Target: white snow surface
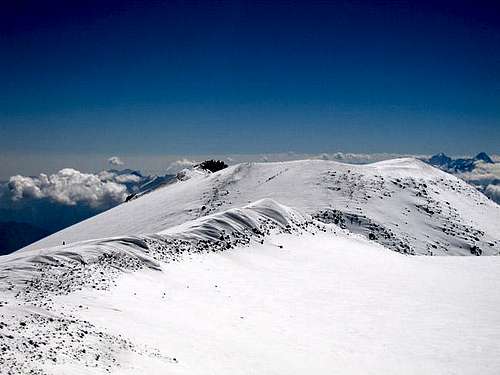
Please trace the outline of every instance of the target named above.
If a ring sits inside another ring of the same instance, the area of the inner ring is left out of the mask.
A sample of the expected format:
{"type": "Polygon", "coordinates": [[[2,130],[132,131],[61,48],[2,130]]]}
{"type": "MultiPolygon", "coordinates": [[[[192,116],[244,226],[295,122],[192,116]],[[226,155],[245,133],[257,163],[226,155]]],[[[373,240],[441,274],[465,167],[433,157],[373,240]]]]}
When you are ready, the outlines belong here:
{"type": "Polygon", "coordinates": [[[301,374],[305,373],[324,374],[497,374],[500,370],[500,257],[417,257],[400,254],[333,224],[324,224],[270,199],[263,199],[246,207],[232,209],[195,220],[153,235],[102,239],[42,250],[28,250],[0,258],[0,373],[5,374],[138,374],[301,374]]]}
{"type": "Polygon", "coordinates": [[[399,159],[361,166],[324,161],[308,161],[238,165],[213,174],[192,170],[184,179],[69,228],[20,251],[0,258],[0,374],[305,374],[500,374],[500,256],[411,256],[407,254],[434,255],[498,255],[499,243],[499,206],[462,181],[413,159],[399,159]]]}
{"type": "Polygon", "coordinates": [[[463,181],[416,159],[406,158],[385,161],[364,165],[355,165],[323,160],[308,160],[287,162],[239,164],[212,174],[194,170],[189,173],[189,179],[166,186],[136,200],[131,201],[54,234],[24,248],[37,249],[84,240],[116,236],[155,233],[196,218],[235,207],[240,207],[263,198],[270,198],[305,213],[329,220],[340,215],[351,231],[368,235],[373,232],[377,241],[394,250],[405,253],[429,255],[469,255],[478,253],[470,250],[476,245],[482,255],[496,255],[500,253],[500,206],[463,181]]]}

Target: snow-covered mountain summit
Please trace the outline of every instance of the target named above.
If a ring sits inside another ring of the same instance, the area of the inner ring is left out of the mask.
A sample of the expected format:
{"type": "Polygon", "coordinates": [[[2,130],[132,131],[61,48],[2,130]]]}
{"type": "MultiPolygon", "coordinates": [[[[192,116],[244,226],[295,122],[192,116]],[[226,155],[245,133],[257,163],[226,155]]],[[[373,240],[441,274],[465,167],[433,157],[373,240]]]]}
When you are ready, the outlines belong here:
{"type": "Polygon", "coordinates": [[[395,251],[411,254],[434,255],[497,255],[500,251],[500,207],[465,182],[416,159],[406,158],[385,161],[366,165],[354,165],[322,160],[310,160],[274,163],[249,163],[235,165],[215,173],[192,170],[178,182],[158,189],[139,199],[133,200],[30,245],[25,249],[36,249],[95,238],[155,233],[183,222],[234,207],[240,207],[263,198],[270,198],[324,222],[333,222],[353,232],[361,234],[395,251]]]}
{"type": "MultiPolygon", "coordinates": [[[[121,236],[79,242],[43,249],[26,249],[0,258],[0,374],[191,374],[296,374],[363,373],[386,374],[414,373],[497,374],[500,367],[500,352],[497,343],[500,332],[499,257],[409,257],[387,249],[371,240],[333,223],[324,223],[301,211],[266,198],[241,207],[221,210],[155,233],[121,236]]],[[[213,183],[212,178],[229,178],[237,182],[241,172],[250,172],[254,166],[244,165],[226,175],[196,175],[182,183],[213,183]]],[[[400,182],[419,163],[401,161],[397,163],[400,182]]],[[[377,165],[377,176],[389,167],[394,172],[395,164],[377,165]]],[[[211,205],[204,212],[221,206],[211,205]]]]}
{"type": "Polygon", "coordinates": [[[0,257],[0,374],[165,374],[241,374],[366,373],[389,374],[412,373],[497,374],[499,370],[500,300],[500,257],[418,257],[405,255],[499,255],[500,207],[464,181],[411,157],[358,166],[320,160],[240,164],[212,173],[195,168],[181,173],[178,180],[52,235],[10,255],[0,257]]]}

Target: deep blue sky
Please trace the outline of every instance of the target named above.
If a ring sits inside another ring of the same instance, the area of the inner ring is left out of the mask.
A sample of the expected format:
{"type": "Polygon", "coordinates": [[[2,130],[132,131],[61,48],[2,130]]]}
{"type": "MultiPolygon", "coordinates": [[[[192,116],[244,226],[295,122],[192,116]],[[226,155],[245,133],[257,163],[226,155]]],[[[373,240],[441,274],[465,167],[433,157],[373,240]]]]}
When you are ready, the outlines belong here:
{"type": "Polygon", "coordinates": [[[0,15],[0,153],[141,154],[248,153],[292,151],[303,152],[329,151],[429,153],[444,151],[453,154],[500,151],[500,6],[492,2],[443,2],[403,1],[299,2],[255,1],[250,2],[130,1],[13,1],[1,3],[0,15]]]}

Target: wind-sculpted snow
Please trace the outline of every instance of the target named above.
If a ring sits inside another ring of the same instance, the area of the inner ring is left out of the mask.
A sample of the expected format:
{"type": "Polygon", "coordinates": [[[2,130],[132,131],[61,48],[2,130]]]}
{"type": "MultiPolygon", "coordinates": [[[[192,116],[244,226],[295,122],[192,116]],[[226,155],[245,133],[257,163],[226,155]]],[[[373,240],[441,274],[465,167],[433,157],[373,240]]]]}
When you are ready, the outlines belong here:
{"type": "Polygon", "coordinates": [[[361,218],[356,226],[348,227],[352,231],[378,239],[389,236],[392,240],[383,242],[390,249],[408,254],[425,255],[499,255],[500,249],[500,207],[465,182],[416,159],[407,158],[391,160],[365,165],[353,165],[321,160],[311,160],[276,163],[256,163],[240,164],[209,175],[192,170],[190,179],[167,186],[60,232],[27,247],[32,249],[93,238],[157,232],[169,227],[194,219],[235,207],[240,207],[263,198],[270,198],[294,208],[304,214],[308,214],[320,219],[325,212],[338,211],[348,216],[361,218]],[[375,232],[366,226],[378,228],[375,232]]]}
{"type": "Polygon", "coordinates": [[[160,353],[155,349],[133,344],[130,340],[101,331],[90,322],[75,318],[75,311],[83,306],[61,306],[57,301],[57,296],[67,295],[83,290],[98,291],[108,291],[116,286],[116,280],[123,274],[145,269],[161,272],[161,264],[180,261],[193,254],[219,252],[252,243],[261,244],[265,236],[278,233],[298,233],[310,227],[322,228],[321,224],[314,223],[296,212],[271,200],[262,200],[244,208],[231,210],[204,218],[153,235],[123,237],[95,240],[47,249],[19,252],[0,258],[0,311],[2,320],[0,324],[0,372],[8,374],[28,373],[47,374],[47,365],[68,364],[108,371],[122,365],[119,361],[120,356],[132,353],[148,358],[152,356],[168,362],[175,362],[176,358],[160,353]]]}
{"type": "Polygon", "coordinates": [[[193,253],[222,251],[236,246],[247,245],[252,241],[262,242],[263,237],[272,233],[289,233],[305,229],[309,226],[320,228],[321,224],[315,223],[293,210],[269,199],[265,199],[240,209],[233,209],[180,225],[155,234],[94,240],[46,249],[19,252],[0,258],[0,291],[5,292],[16,290],[16,296],[22,296],[24,300],[38,303],[47,297],[47,292],[57,294],[67,294],[87,286],[98,290],[107,289],[113,284],[113,279],[121,273],[145,268],[160,270],[160,262],[178,261],[187,254],[193,253]]]}
{"type": "Polygon", "coordinates": [[[500,285],[498,269],[500,258],[410,257],[390,251],[383,247],[401,246],[389,231],[365,217],[349,215],[341,211],[324,211],[316,216],[320,221],[271,199],[263,199],[240,208],[232,208],[147,235],[125,236],[84,241],[51,248],[20,251],[0,258],[0,374],[207,374],[239,374],[366,373],[387,374],[416,373],[497,374],[500,365],[497,341],[500,324],[498,289],[500,285]],[[353,234],[355,224],[367,227],[370,233],[353,234]],[[377,240],[369,235],[377,232],[377,240]]]}

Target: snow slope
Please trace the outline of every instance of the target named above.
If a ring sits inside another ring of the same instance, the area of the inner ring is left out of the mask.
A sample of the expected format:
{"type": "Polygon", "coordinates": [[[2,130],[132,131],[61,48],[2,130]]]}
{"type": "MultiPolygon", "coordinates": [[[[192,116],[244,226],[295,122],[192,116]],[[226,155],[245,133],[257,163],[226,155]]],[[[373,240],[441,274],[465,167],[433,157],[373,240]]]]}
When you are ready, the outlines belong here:
{"type": "Polygon", "coordinates": [[[264,198],[271,198],[325,222],[334,222],[356,233],[360,233],[393,250],[404,253],[430,255],[496,255],[500,253],[500,207],[475,189],[461,180],[415,159],[407,158],[386,161],[365,165],[354,165],[322,160],[310,160],[275,163],[258,163],[240,164],[212,174],[192,170],[187,179],[159,189],[138,199],[131,201],[57,233],[30,245],[25,249],[36,249],[89,239],[115,236],[154,233],[183,222],[234,207],[241,207],[248,203],[264,198]]]}
{"type": "MultiPolygon", "coordinates": [[[[500,257],[410,257],[388,250],[375,242],[333,224],[324,224],[295,209],[265,198],[242,208],[233,208],[148,235],[128,236],[94,240],[41,250],[24,250],[0,258],[0,374],[69,374],[208,374],[428,374],[499,374],[500,368],[500,257]]],[[[228,175],[219,174],[186,182],[209,185],[213,178],[228,181],[228,175]]],[[[235,177],[242,171],[233,170],[228,174],[235,177]]],[[[149,195],[162,196],[163,190],[149,195]]],[[[177,189],[187,185],[179,182],[177,189]]],[[[385,167],[380,164],[377,174],[385,167]]]]}

